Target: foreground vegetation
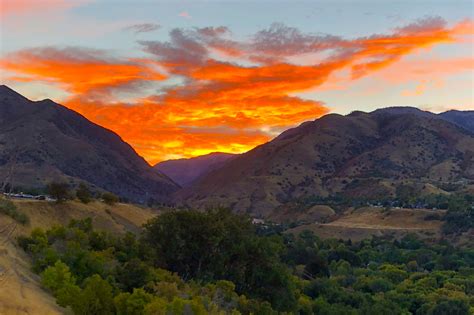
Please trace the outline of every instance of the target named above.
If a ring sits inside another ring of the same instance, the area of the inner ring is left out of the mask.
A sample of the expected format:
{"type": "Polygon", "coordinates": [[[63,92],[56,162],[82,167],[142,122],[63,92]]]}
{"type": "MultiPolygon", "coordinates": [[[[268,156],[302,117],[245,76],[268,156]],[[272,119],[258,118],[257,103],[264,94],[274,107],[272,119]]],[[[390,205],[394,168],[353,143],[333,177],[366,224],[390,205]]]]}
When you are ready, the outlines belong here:
{"type": "Polygon", "coordinates": [[[357,243],[338,240],[322,240],[306,231],[297,236],[258,230],[249,219],[220,209],[203,213],[192,211],[174,211],[163,214],[147,223],[139,237],[129,234],[118,237],[93,229],[91,220],[72,221],[68,226],[57,226],[45,231],[37,229],[28,237],[19,238],[19,243],[32,257],[34,271],[41,274],[43,285],[54,294],[59,305],[71,308],[75,314],[267,314],[286,312],[298,314],[471,314],[474,310],[474,249],[453,247],[447,243],[427,244],[410,235],[399,241],[375,238],[357,243]]]}
{"type": "Polygon", "coordinates": [[[23,225],[25,225],[29,223],[29,217],[17,209],[16,205],[8,199],[4,199],[0,197],[0,213],[4,214],[10,217],[19,223],[23,225]]]}

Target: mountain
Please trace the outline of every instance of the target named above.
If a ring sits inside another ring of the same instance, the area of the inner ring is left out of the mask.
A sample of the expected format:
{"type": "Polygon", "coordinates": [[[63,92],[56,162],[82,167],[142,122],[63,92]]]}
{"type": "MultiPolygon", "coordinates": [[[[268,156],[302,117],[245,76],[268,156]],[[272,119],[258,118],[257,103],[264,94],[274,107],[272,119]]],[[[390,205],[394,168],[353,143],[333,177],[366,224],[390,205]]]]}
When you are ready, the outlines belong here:
{"type": "Polygon", "coordinates": [[[35,102],[31,101],[5,86],[0,86],[0,183],[4,184],[8,183],[13,187],[20,187],[24,189],[43,188],[51,180],[65,180],[74,185],[84,181],[98,188],[112,192],[136,202],[146,202],[150,197],[160,202],[169,202],[169,195],[180,187],[165,175],[154,169],[115,133],[91,122],[79,114],[49,100],[35,102]]]}
{"type": "Polygon", "coordinates": [[[463,111],[452,110],[445,112],[438,115],[440,117],[445,120],[449,121],[458,125],[474,133],[474,111],[463,111]]]}
{"type": "Polygon", "coordinates": [[[163,161],[155,165],[154,168],[170,177],[170,178],[183,187],[187,187],[193,182],[200,177],[206,175],[210,172],[222,166],[227,161],[237,156],[236,155],[227,153],[215,152],[209,154],[187,159],[180,159],[163,161]]]}
{"type": "MultiPolygon", "coordinates": [[[[247,212],[258,216],[269,217],[286,204],[307,198],[332,196],[341,194],[354,198],[384,198],[395,195],[398,186],[406,183],[419,184],[426,189],[438,191],[449,181],[466,185],[474,180],[474,135],[468,130],[448,121],[445,117],[411,108],[389,108],[367,113],[358,111],[345,116],[330,114],[314,121],[306,122],[297,127],[284,132],[273,140],[233,159],[217,170],[199,179],[191,186],[177,193],[176,200],[186,205],[201,207],[212,205],[231,206],[236,212],[247,212]]],[[[466,112],[466,118],[472,113],[466,112]]]]}
{"type": "Polygon", "coordinates": [[[417,108],[409,107],[390,107],[376,110],[373,113],[380,115],[390,115],[411,114],[427,118],[440,119],[453,123],[473,133],[474,133],[474,111],[468,111],[450,110],[439,114],[435,114],[428,111],[424,111],[417,108]]]}

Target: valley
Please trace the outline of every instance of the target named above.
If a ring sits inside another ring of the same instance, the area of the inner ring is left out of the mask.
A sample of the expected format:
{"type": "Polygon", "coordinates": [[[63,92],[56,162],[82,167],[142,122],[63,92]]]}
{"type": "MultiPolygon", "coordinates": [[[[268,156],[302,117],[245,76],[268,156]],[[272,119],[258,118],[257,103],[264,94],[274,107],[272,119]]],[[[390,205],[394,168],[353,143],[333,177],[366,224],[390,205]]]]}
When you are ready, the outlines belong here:
{"type": "Polygon", "coordinates": [[[239,155],[216,153],[194,158],[165,161],[152,167],[118,136],[60,105],[47,100],[33,102],[4,86],[0,90],[0,114],[5,118],[0,128],[0,162],[1,188],[5,194],[0,199],[0,314],[7,314],[216,314],[278,314],[284,312],[295,314],[362,314],[377,307],[380,314],[396,308],[396,314],[423,308],[426,315],[445,307],[445,300],[456,305],[462,315],[473,306],[471,286],[474,262],[471,257],[474,243],[474,136],[471,123],[472,112],[450,112],[435,114],[412,108],[387,108],[368,113],[354,112],[346,116],[330,114],[283,132],[271,141],[239,155]],[[400,304],[410,294],[405,285],[418,286],[420,272],[430,279],[442,273],[445,283],[430,284],[418,299],[400,304]],[[449,296],[446,290],[456,290],[456,297],[449,296]]]}
{"type": "Polygon", "coordinates": [[[474,0],[377,1],[355,0],[211,0],[172,1],[154,0],[0,0],[0,315],[474,315],[474,0]]]}

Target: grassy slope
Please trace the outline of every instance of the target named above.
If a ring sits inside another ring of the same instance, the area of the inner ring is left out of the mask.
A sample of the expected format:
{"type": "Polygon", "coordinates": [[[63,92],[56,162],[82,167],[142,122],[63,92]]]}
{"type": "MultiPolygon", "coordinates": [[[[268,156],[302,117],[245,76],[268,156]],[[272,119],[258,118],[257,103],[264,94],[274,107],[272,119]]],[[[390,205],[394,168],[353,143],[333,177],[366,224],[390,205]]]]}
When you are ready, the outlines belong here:
{"type": "Polygon", "coordinates": [[[96,228],[106,230],[113,233],[122,233],[126,231],[136,232],[142,224],[155,215],[152,210],[127,204],[120,204],[109,206],[99,202],[95,202],[85,205],[74,201],[59,205],[50,202],[38,201],[14,200],[19,210],[28,215],[30,219],[30,224],[26,226],[21,226],[7,216],[0,214],[0,314],[61,314],[65,311],[57,306],[53,297],[41,288],[38,276],[31,271],[28,257],[16,244],[16,236],[29,233],[35,227],[48,228],[56,224],[66,224],[72,219],[81,219],[92,217],[96,228]]]}
{"type": "Polygon", "coordinates": [[[337,219],[331,222],[324,224],[315,223],[302,225],[290,230],[291,233],[298,233],[304,230],[311,230],[317,235],[322,238],[333,238],[350,239],[353,241],[358,241],[374,235],[380,236],[385,235],[391,235],[398,237],[410,233],[415,233],[424,238],[439,238],[440,236],[442,221],[436,220],[425,220],[425,217],[432,214],[441,214],[445,212],[438,210],[438,211],[418,209],[393,209],[384,213],[382,208],[372,207],[366,207],[355,210],[348,210],[337,219]]]}

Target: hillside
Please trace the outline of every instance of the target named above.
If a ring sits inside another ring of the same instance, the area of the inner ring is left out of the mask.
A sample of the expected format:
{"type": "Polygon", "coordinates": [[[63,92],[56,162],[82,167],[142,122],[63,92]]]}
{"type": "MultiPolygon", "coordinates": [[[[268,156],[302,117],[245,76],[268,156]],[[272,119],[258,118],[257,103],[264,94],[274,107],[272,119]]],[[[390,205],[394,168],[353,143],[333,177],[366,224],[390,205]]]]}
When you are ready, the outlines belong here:
{"type": "Polygon", "coordinates": [[[53,180],[63,180],[75,185],[79,182],[84,181],[97,188],[109,191],[134,201],[142,203],[152,198],[160,202],[169,202],[168,196],[180,187],[162,173],[155,170],[126,143],[116,134],[91,122],[79,114],[49,100],[34,102],[27,99],[5,86],[0,86],[0,184],[23,189],[43,189],[47,183],[53,180]]]}
{"type": "Polygon", "coordinates": [[[227,161],[237,156],[236,155],[227,153],[216,152],[205,155],[192,158],[184,159],[169,160],[161,162],[155,165],[154,168],[166,175],[181,186],[183,187],[187,187],[200,177],[206,175],[212,171],[219,168],[227,161]]]}
{"type": "Polygon", "coordinates": [[[289,230],[288,233],[293,233],[297,234],[305,230],[313,231],[316,235],[324,239],[328,238],[345,239],[345,240],[358,241],[376,236],[391,236],[397,238],[402,237],[409,233],[416,234],[421,238],[431,240],[440,238],[441,232],[442,221],[437,218],[444,216],[445,211],[439,210],[417,209],[392,209],[388,211],[384,211],[380,208],[370,207],[365,207],[358,209],[349,209],[331,222],[323,223],[314,223],[304,224],[289,230]],[[429,219],[431,215],[435,219],[429,219]]]}
{"type": "Polygon", "coordinates": [[[438,116],[445,120],[452,122],[474,133],[474,111],[463,111],[452,110],[439,114],[440,115],[438,116]]]}
{"type": "Polygon", "coordinates": [[[410,108],[390,108],[369,113],[354,112],[346,116],[331,114],[286,131],[270,142],[260,146],[228,162],[221,168],[203,177],[190,187],[178,192],[176,199],[186,205],[201,207],[212,205],[223,205],[232,207],[236,212],[247,212],[257,216],[270,217],[277,208],[281,209],[285,204],[311,197],[326,197],[340,194],[357,199],[363,198],[376,199],[395,197],[397,188],[402,185],[418,185],[421,189],[441,192],[446,183],[457,183],[460,189],[468,189],[474,178],[474,135],[466,129],[440,118],[440,116],[410,108]]]}
{"type": "Polygon", "coordinates": [[[30,223],[26,226],[20,225],[7,216],[0,214],[0,287],[0,314],[63,314],[65,310],[56,305],[54,298],[40,286],[39,277],[31,271],[30,261],[27,255],[16,243],[16,237],[20,235],[28,235],[33,229],[38,227],[46,229],[56,225],[67,225],[71,219],[84,219],[88,217],[93,218],[93,224],[97,229],[109,231],[116,235],[127,231],[134,232],[138,231],[139,227],[149,219],[157,214],[152,210],[127,204],[118,204],[111,206],[98,202],[93,202],[87,205],[77,202],[71,201],[64,204],[59,204],[43,201],[12,200],[19,210],[30,218],[30,223]]]}

